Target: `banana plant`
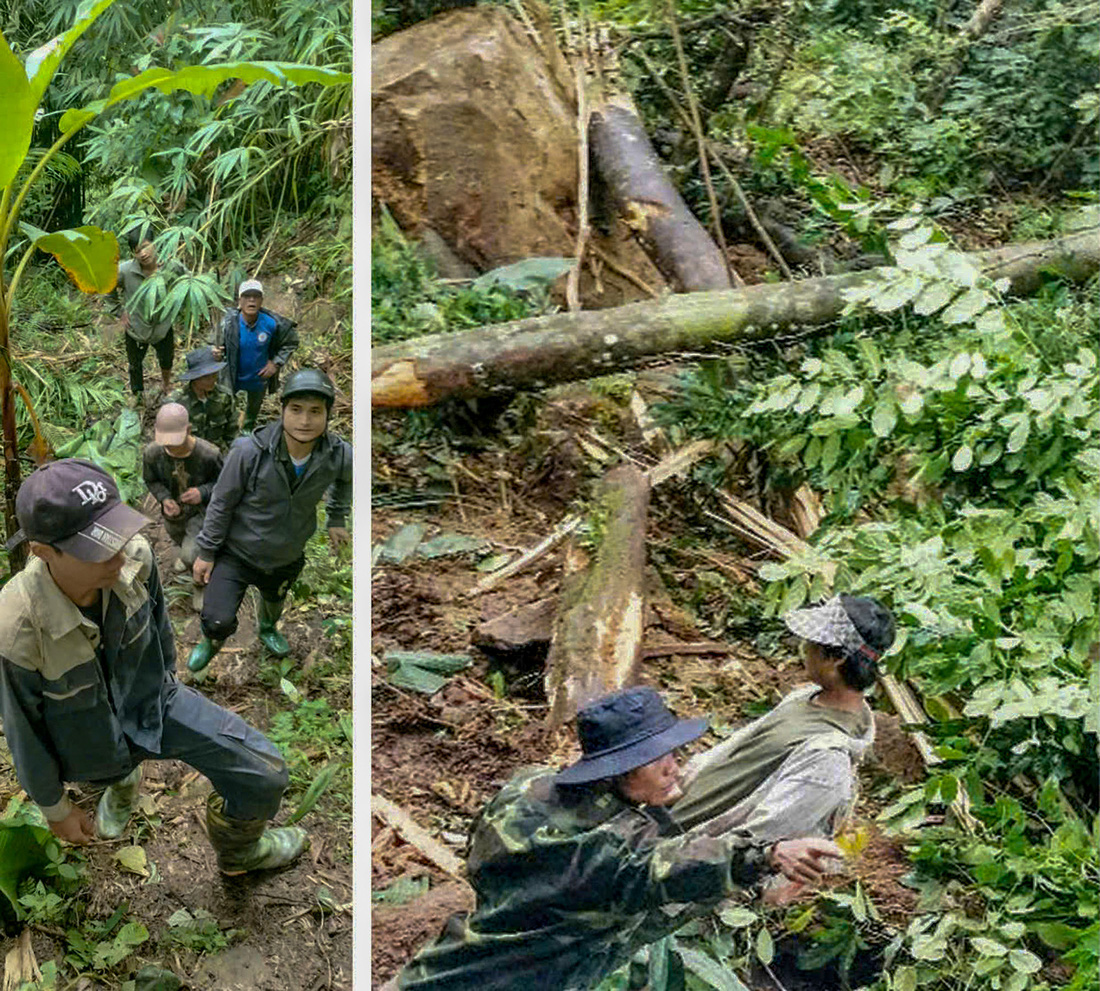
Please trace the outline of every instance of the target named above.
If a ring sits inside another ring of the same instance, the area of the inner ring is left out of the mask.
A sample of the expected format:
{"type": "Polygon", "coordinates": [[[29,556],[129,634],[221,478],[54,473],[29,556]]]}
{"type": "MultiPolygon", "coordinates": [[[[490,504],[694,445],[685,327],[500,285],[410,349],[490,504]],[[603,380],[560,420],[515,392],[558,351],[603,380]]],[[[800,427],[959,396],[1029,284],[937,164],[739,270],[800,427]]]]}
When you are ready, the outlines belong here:
{"type": "MultiPolygon", "coordinates": [[[[5,524],[9,536],[16,531],[15,499],[20,479],[14,396],[19,386],[12,382],[10,316],[19,282],[32,257],[40,250],[52,254],[80,290],[90,293],[110,292],[116,284],[119,247],[114,234],[90,225],[49,233],[19,222],[20,208],[49,162],[81,128],[111,108],[153,89],[165,94],[181,90],[210,98],[224,84],[233,80],[235,94],[251,84],[265,81],[275,86],[317,84],[329,86],[350,84],[350,74],[323,67],[281,62],[243,61],[172,68],[154,67],[115,83],[106,96],[83,107],[68,109],[60,119],[60,138],[39,158],[21,185],[15,180],[28,159],[37,109],[62,60],[93,23],[116,0],[88,0],[78,8],[72,27],[20,60],[0,32],[0,106],[5,107],[5,133],[0,145],[0,419],[2,426],[5,490],[5,524]],[[18,235],[28,242],[9,279],[4,269],[9,243],[18,235]]],[[[45,440],[37,433],[31,453],[41,460],[50,454],[45,440]]],[[[24,555],[13,553],[9,561],[14,574],[23,564],[24,555]]]]}

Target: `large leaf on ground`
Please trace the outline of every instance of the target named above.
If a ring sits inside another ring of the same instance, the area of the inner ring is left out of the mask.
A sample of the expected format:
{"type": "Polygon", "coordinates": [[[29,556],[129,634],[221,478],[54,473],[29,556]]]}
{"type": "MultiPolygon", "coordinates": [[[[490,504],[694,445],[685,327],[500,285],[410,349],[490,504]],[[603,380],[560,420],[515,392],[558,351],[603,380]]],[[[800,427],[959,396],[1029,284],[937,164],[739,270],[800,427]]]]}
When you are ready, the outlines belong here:
{"type": "Polygon", "coordinates": [[[23,918],[23,911],[18,904],[18,888],[23,879],[44,867],[50,862],[45,846],[52,841],[50,830],[13,819],[2,819],[0,823],[0,890],[12,905],[17,918],[23,918]]]}
{"type": "Polygon", "coordinates": [[[99,16],[104,11],[113,4],[116,0],[87,0],[78,7],[75,23],[64,34],[55,37],[28,56],[25,65],[25,71],[36,105],[40,100],[54,75],[60,62],[75,43],[99,16]]]}
{"type": "Polygon", "coordinates": [[[678,945],[677,951],[680,955],[685,968],[709,986],[720,991],[749,991],[733,972],[701,952],[678,945]]]}
{"type": "Polygon", "coordinates": [[[29,149],[33,131],[35,110],[38,102],[27,79],[22,65],[0,32],[0,103],[5,121],[3,140],[0,140],[0,189],[10,186],[29,149]]]}
{"type": "Polygon", "coordinates": [[[83,108],[68,110],[62,117],[59,125],[62,132],[66,133],[86,123],[107,109],[151,89],[167,93],[181,90],[209,97],[226,81],[239,79],[247,84],[266,81],[276,86],[301,85],[314,82],[325,86],[351,83],[351,74],[326,68],[293,63],[271,62],[236,62],[213,65],[188,66],[177,70],[155,67],[116,83],[106,98],[91,103],[83,108]]]}
{"type": "Polygon", "coordinates": [[[432,695],[447,683],[448,677],[472,665],[472,657],[464,654],[444,654],[427,652],[387,651],[383,658],[387,666],[390,684],[432,695]]]}
{"type": "Polygon", "coordinates": [[[549,286],[559,277],[575,266],[576,259],[556,257],[533,257],[494,269],[482,275],[473,282],[473,289],[486,289],[495,284],[501,284],[515,291],[526,291],[549,286]]]}
{"type": "Polygon", "coordinates": [[[114,289],[117,279],[119,252],[118,242],[113,234],[92,226],[85,226],[74,229],[59,231],[37,237],[35,242],[37,247],[53,255],[80,289],[84,292],[106,293],[114,289]]]}

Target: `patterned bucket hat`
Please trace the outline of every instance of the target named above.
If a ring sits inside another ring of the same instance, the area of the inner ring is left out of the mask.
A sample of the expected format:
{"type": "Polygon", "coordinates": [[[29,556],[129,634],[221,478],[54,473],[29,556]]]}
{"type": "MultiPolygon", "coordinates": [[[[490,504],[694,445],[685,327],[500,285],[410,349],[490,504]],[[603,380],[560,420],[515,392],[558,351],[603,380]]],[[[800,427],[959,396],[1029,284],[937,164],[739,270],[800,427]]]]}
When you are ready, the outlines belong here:
{"type": "Polygon", "coordinates": [[[783,616],[787,628],[803,639],[817,644],[841,648],[849,653],[860,654],[876,663],[893,643],[895,635],[895,621],[891,612],[877,600],[868,596],[852,596],[841,594],[819,605],[795,610],[783,616]]]}

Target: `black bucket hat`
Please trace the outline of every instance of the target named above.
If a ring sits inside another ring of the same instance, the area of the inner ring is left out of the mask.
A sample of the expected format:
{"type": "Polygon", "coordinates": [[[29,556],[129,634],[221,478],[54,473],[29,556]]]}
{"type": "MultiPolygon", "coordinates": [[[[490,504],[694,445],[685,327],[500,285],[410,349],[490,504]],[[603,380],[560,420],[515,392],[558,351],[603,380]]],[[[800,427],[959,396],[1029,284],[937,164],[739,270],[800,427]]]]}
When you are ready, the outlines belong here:
{"type": "Polygon", "coordinates": [[[226,362],[215,358],[211,347],[204,347],[189,352],[186,356],[187,369],[179,376],[179,381],[188,382],[201,377],[219,372],[226,366],[226,362]]]}
{"type": "Polygon", "coordinates": [[[584,755],[579,761],[557,774],[555,783],[569,785],[583,784],[623,774],[652,762],[703,734],[708,726],[705,718],[679,719],[670,712],[656,691],[648,687],[633,687],[604,696],[581,710],[577,717],[577,730],[584,755]]]}
{"type": "Polygon", "coordinates": [[[861,654],[876,663],[892,645],[895,638],[895,620],[893,614],[875,598],[868,596],[852,596],[843,593],[819,605],[794,610],[782,617],[789,630],[805,640],[821,645],[838,647],[850,653],[861,654]]]}

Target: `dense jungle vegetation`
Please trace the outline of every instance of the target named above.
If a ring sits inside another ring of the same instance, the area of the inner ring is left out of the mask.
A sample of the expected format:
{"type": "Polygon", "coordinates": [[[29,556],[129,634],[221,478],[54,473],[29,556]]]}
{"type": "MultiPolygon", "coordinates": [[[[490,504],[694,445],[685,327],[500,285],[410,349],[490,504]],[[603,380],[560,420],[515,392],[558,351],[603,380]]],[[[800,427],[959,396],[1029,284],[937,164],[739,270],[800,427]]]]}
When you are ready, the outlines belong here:
{"type": "MultiPolygon", "coordinates": [[[[150,222],[161,265],[135,306],[165,306],[176,322],[176,373],[187,351],[202,344],[245,276],[264,279],[267,304],[298,320],[301,343],[290,364],[323,367],[338,384],[331,429],[350,438],[351,340],[351,5],[301,2],[145,0],[0,3],[0,92],[11,115],[1,161],[4,335],[0,358],[11,361],[21,474],[51,455],[89,456],[114,474],[124,498],[142,506],[141,447],[150,440],[153,408],[130,410],[122,336],[104,298],[119,260],[130,257],[124,234],[150,222]],[[34,115],[28,151],[19,146],[24,113],[34,115]],[[174,274],[170,261],[180,261],[188,274],[174,274]]],[[[266,920],[246,898],[233,903],[235,923],[219,910],[216,871],[206,849],[189,889],[206,907],[193,913],[173,905],[156,858],[188,861],[186,831],[168,810],[189,797],[186,787],[170,780],[143,802],[125,846],[63,847],[47,832],[34,805],[22,801],[6,746],[0,766],[5,808],[0,821],[0,908],[7,935],[30,934],[40,967],[30,966],[21,942],[9,957],[3,985],[28,991],[76,987],[177,988],[207,959],[250,940],[311,983],[315,964],[350,981],[351,562],[317,537],[306,547],[307,562],[286,615],[310,628],[309,647],[278,663],[256,651],[242,691],[213,677],[204,690],[264,728],[286,755],[291,775],[285,815],[301,819],[327,851],[330,881],[303,892],[306,935],[273,922],[275,934],[259,935],[266,920]],[[329,927],[335,965],[314,947],[313,924],[329,927]]],[[[193,641],[185,575],[167,576],[164,590],[182,658],[193,641]]],[[[261,413],[261,421],[279,414],[276,403],[261,413]]]]}
{"type": "MultiPolygon", "coordinates": [[[[595,38],[615,51],[619,81],[630,91],[669,172],[700,221],[712,219],[669,19],[676,16],[705,137],[725,152],[748,201],[780,222],[804,250],[802,276],[820,274],[823,260],[867,258],[889,266],[877,284],[851,296],[848,315],[828,329],[702,361],[682,374],[678,393],[659,413],[675,442],[707,437],[738,441],[765,500],[810,484],[826,511],[809,553],[762,567],[763,593],[754,598],[718,571],[702,570],[683,598],[714,635],[774,643],[777,614],[834,590],[877,595],[894,608],[902,628],[888,667],[921,690],[938,761],[921,785],[878,784],[879,825],[904,845],[919,903],[910,919],[883,932],[874,903],[857,884],[785,910],[727,909],[720,924],[696,925],[649,953],[647,987],[743,989],[736,973],[773,964],[779,943],[798,933],[801,965],[833,968],[837,982],[884,991],[1095,988],[1100,940],[1100,795],[1098,789],[1100,454],[1097,282],[1076,286],[1051,277],[1031,298],[1012,299],[964,259],[962,249],[1057,236],[1097,199],[1100,21],[1095,6],[1075,0],[864,2],[595,2],[552,5],[559,39],[595,38]],[[878,965],[870,975],[851,966],[873,944],[878,965]],[[962,796],[973,822],[942,814],[962,796]]],[[[549,295],[439,280],[412,241],[384,216],[375,228],[372,261],[373,334],[378,342],[508,320],[554,309],[549,295]]],[[[504,445],[537,397],[527,396],[500,420],[501,435],[472,432],[456,407],[407,414],[404,439],[454,458],[465,445],[504,445]]],[[[712,174],[727,243],[757,243],[750,219],[724,174],[712,174]]],[[[375,1],[373,27],[377,39],[440,8],[375,1]]],[[[695,485],[738,487],[723,465],[697,468],[695,485]]],[[[701,523],[693,540],[736,547],[735,539],[701,523]]],[[[641,987],[624,971],[601,988],[641,987]]]]}

